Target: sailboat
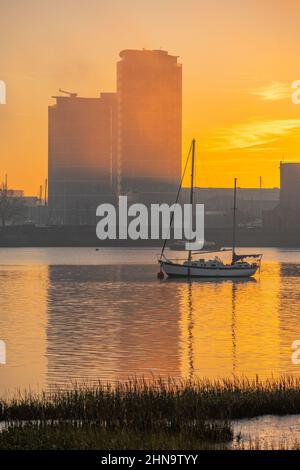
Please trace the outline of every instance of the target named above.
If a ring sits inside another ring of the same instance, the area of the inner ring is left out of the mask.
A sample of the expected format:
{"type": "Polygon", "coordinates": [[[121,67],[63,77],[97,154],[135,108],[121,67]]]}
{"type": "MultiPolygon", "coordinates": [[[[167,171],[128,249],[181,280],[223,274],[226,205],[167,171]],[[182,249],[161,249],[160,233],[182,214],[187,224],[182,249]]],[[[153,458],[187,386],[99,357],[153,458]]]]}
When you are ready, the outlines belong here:
{"type": "MultiPolygon", "coordinates": [[[[232,253],[231,262],[225,263],[217,256],[209,260],[202,258],[195,259],[193,256],[200,253],[188,249],[188,254],[187,259],[180,261],[167,258],[164,254],[167,239],[164,242],[163,247],[158,261],[160,265],[160,270],[158,274],[158,278],[164,278],[164,272],[167,276],[174,277],[199,278],[245,278],[253,276],[257,272],[260,267],[262,254],[236,254],[236,215],[237,177],[234,180],[234,197],[233,220],[232,247],[230,250],[232,253]]],[[[195,146],[196,142],[194,138],[191,147],[192,155],[190,201],[192,208],[194,204],[194,182],[195,160],[195,146]]],[[[182,185],[183,177],[177,195],[177,201],[182,185]]],[[[205,253],[211,252],[201,252],[201,255],[205,253]]],[[[188,166],[186,162],[185,169],[188,166]]],[[[190,152],[187,161],[190,155],[190,152]]]]}

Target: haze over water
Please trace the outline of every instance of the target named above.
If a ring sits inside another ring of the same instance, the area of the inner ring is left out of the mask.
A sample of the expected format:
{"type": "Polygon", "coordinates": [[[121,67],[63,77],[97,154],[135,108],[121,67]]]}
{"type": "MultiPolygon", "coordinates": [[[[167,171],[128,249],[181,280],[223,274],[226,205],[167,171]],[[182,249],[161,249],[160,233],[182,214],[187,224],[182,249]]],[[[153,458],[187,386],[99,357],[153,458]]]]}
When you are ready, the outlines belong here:
{"type": "Polygon", "coordinates": [[[300,250],[265,249],[261,273],[252,280],[197,280],[190,283],[185,280],[157,280],[156,255],[160,249],[99,249],[84,248],[0,249],[0,290],[1,294],[0,339],[5,341],[7,350],[7,365],[0,365],[0,393],[31,387],[46,388],[52,384],[68,385],[73,381],[103,380],[112,382],[135,375],[140,376],[205,377],[210,379],[240,375],[265,377],[300,373],[300,367],[291,363],[291,343],[300,338],[299,324],[300,308],[300,250]]]}

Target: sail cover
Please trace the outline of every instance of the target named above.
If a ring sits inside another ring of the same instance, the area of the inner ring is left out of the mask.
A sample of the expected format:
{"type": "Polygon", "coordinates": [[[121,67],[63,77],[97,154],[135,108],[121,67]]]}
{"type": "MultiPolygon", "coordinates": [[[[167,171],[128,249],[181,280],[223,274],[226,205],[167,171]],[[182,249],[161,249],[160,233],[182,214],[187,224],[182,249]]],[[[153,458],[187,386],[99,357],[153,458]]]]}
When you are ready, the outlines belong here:
{"type": "Polygon", "coordinates": [[[260,258],[261,256],[261,254],[248,254],[238,255],[235,253],[233,253],[233,262],[240,261],[241,261],[247,258],[260,258]]]}

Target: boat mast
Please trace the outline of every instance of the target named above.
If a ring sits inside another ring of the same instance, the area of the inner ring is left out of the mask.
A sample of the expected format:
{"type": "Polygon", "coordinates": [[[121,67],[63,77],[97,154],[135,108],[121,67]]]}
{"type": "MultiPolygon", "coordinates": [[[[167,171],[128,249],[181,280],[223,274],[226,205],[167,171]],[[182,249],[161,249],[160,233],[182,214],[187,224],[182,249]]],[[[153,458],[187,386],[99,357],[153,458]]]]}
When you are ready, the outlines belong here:
{"type": "MultiPolygon", "coordinates": [[[[191,217],[191,232],[192,234],[193,220],[193,214],[194,194],[194,172],[195,152],[195,144],[196,142],[194,138],[192,141],[192,155],[191,174],[191,184],[190,197],[191,217]]],[[[189,262],[191,262],[192,256],[192,250],[189,250],[188,259],[189,262]]]]}
{"type": "Polygon", "coordinates": [[[233,224],[232,243],[232,263],[234,263],[235,259],[235,253],[236,235],[236,202],[237,184],[237,178],[234,178],[234,198],[233,217],[233,224]]]}
{"type": "MultiPolygon", "coordinates": [[[[186,161],[183,172],[179,187],[177,193],[175,204],[177,204],[180,194],[185,176],[187,168],[191,153],[192,149],[193,143],[191,143],[186,161]]],[[[164,252],[168,238],[168,236],[164,239],[164,241],[159,259],[161,260],[163,258],[164,252]]],[[[168,235],[170,234],[171,227],[173,223],[174,215],[174,211],[172,211],[170,223],[169,228],[168,235]]]]}

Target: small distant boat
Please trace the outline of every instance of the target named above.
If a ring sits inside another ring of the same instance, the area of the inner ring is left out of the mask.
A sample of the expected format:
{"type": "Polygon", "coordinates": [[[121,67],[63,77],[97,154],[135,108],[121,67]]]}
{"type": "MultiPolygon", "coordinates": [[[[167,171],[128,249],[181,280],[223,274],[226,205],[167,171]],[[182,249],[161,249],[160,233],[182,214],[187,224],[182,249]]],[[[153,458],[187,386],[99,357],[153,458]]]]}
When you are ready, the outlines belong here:
{"type": "MultiPolygon", "coordinates": [[[[165,240],[159,260],[160,267],[159,278],[163,278],[165,274],[171,277],[202,278],[245,278],[253,276],[260,267],[262,254],[237,254],[235,250],[236,228],[236,207],[237,178],[234,179],[234,198],[233,221],[233,227],[232,248],[229,250],[232,251],[231,263],[225,263],[217,256],[207,261],[203,258],[196,260],[192,258],[195,253],[202,254],[211,252],[212,251],[204,252],[189,250],[187,259],[183,260],[172,260],[165,257],[164,253],[166,245],[166,240],[165,240]],[[245,260],[252,259],[252,262],[245,260]]],[[[193,207],[194,201],[194,177],[195,155],[195,139],[193,139],[191,147],[192,153],[191,191],[190,194],[190,203],[193,207]]],[[[215,250],[216,252],[225,250],[215,250]]],[[[188,160],[190,155],[189,151],[188,160]]]]}

